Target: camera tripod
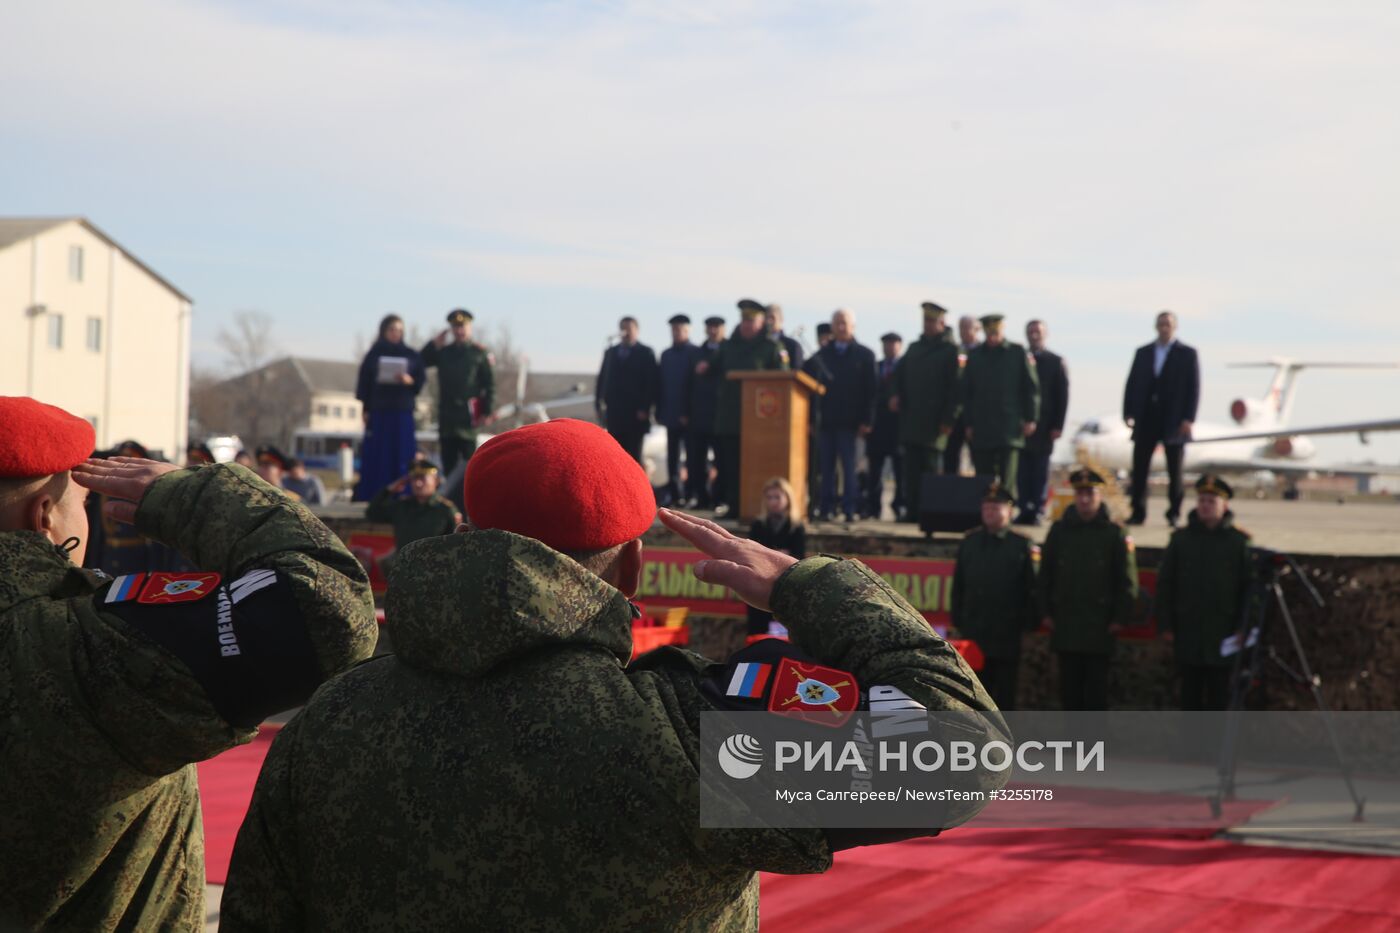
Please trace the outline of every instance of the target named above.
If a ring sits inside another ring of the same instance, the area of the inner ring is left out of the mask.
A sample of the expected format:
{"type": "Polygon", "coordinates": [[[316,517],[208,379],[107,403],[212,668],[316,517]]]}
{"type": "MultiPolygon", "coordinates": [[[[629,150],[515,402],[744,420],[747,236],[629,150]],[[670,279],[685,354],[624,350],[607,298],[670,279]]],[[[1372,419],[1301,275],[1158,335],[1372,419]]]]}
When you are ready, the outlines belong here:
{"type": "Polygon", "coordinates": [[[1259,679],[1266,661],[1270,662],[1296,684],[1308,686],[1320,713],[1342,777],[1354,805],[1353,822],[1363,822],[1365,801],[1358,793],[1339,743],[1330,711],[1320,689],[1321,680],[1312,671],[1282,589],[1281,580],[1285,574],[1290,574],[1301,583],[1310,601],[1319,609],[1325,608],[1324,600],[1302,569],[1291,556],[1273,550],[1254,548],[1255,582],[1245,603],[1241,625],[1235,637],[1239,643],[1231,674],[1231,685],[1225,732],[1220,751],[1217,794],[1210,799],[1212,816],[1219,818],[1223,801],[1235,800],[1240,731],[1246,695],[1259,679]],[[1270,623],[1275,616],[1281,618],[1292,645],[1298,668],[1289,665],[1270,642],[1270,623]]]}

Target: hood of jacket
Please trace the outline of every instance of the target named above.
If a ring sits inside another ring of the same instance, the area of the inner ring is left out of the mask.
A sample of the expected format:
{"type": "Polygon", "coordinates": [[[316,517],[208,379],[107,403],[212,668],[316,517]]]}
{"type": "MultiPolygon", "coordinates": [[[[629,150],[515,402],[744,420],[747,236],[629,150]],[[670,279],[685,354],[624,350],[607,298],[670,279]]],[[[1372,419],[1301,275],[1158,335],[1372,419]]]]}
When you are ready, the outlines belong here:
{"type": "Polygon", "coordinates": [[[0,614],[8,611],[20,603],[37,598],[66,598],[92,592],[100,583],[96,576],[72,563],[64,550],[39,533],[30,531],[0,532],[0,614]]]}
{"type": "Polygon", "coordinates": [[[391,570],[384,612],[399,658],[412,666],[465,677],[478,676],[517,657],[557,647],[593,645],[614,655],[622,667],[628,663],[632,650],[632,608],[623,594],[570,558],[533,539],[498,529],[425,538],[400,549],[391,570]]]}

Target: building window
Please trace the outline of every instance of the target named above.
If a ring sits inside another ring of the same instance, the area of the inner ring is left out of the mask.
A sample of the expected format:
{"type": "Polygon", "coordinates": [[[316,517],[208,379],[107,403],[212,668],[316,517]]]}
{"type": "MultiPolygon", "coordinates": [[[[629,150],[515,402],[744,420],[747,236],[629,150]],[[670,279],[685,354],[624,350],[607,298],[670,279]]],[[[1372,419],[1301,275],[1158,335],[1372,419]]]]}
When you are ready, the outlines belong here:
{"type": "Polygon", "coordinates": [[[334,406],[332,412],[333,410],[333,416],[337,418],[342,417],[342,406],[334,406]]]}
{"type": "Polygon", "coordinates": [[[329,412],[329,406],[325,404],[317,404],[316,409],[316,414],[319,416],[327,416],[329,412]]]}
{"type": "Polygon", "coordinates": [[[63,320],[62,315],[50,313],[47,318],[48,322],[48,345],[52,348],[57,349],[61,349],[63,345],[63,320]]]}
{"type": "Polygon", "coordinates": [[[346,416],[352,418],[357,416],[357,407],[352,404],[347,406],[346,411],[346,416]]]}
{"type": "Polygon", "coordinates": [[[82,246],[75,245],[71,245],[69,252],[69,277],[70,281],[79,282],[83,281],[84,253],[82,246]]]}
{"type": "Polygon", "coordinates": [[[91,351],[101,352],[102,322],[100,318],[88,317],[87,322],[86,347],[91,351]]]}

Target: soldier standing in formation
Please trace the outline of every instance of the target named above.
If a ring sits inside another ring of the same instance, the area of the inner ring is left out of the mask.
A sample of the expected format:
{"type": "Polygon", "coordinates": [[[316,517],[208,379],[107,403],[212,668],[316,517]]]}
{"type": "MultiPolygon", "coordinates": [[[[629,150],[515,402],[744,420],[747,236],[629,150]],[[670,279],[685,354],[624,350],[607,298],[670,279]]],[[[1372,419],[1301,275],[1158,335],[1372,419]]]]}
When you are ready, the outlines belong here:
{"type": "Polygon", "coordinates": [[[1229,678],[1234,658],[1220,653],[1223,641],[1238,632],[1252,581],[1249,534],[1234,524],[1234,512],[1227,506],[1234,493],[1230,485],[1218,476],[1206,473],[1194,484],[1198,496],[1196,509],[1189,514],[1186,527],[1172,533],[1159,569],[1154,610],[1164,638],[1173,643],[1181,682],[1181,705],[1183,710],[1225,710],[1229,697],[1229,678]]]}
{"type": "Polygon", "coordinates": [[[965,535],[958,550],[951,595],[951,623],[960,636],[974,640],[986,660],[979,677],[1000,710],[1015,710],[1022,634],[1035,629],[1040,622],[1037,609],[1036,568],[1040,555],[1039,548],[1025,537],[1009,530],[1013,498],[1010,490],[995,480],[986,490],[981,505],[982,524],[965,535]]]}
{"type": "MultiPolygon", "coordinates": [[[[673,344],[660,355],[656,401],[656,419],[667,430],[667,461],[668,479],[664,497],[667,504],[679,504],[685,499],[685,490],[681,482],[681,453],[689,448],[691,385],[695,367],[699,360],[699,348],[690,342],[690,318],[682,313],[669,318],[673,344]]],[[[687,472],[696,473],[696,460],[690,458],[687,451],[687,472]]],[[[687,481],[686,488],[694,485],[687,481]]]]}
{"type": "Polygon", "coordinates": [[[981,318],[986,337],[984,343],[971,353],[961,383],[962,408],[967,427],[966,432],[976,474],[999,477],[1008,490],[1016,490],[1019,455],[1027,437],[1035,432],[1039,409],[1039,386],[1033,361],[1024,348],[1004,339],[1002,314],[990,314],[981,318]]]}
{"type": "Polygon", "coordinates": [[[695,371],[700,375],[712,375],[718,382],[718,397],[714,431],[719,451],[718,518],[740,507],[740,482],[739,465],[742,387],[738,381],[726,378],[728,373],[757,370],[782,370],[788,368],[786,353],[779,344],[769,339],[763,329],[767,307],[751,299],[741,299],[738,304],[742,319],[736,333],[723,343],[714,360],[701,362],[695,371]]]}
{"type": "Polygon", "coordinates": [[[898,438],[903,449],[904,495],[909,520],[918,521],[923,475],[940,473],[940,457],[954,431],[958,412],[959,357],[957,348],[945,326],[946,310],[934,302],[923,302],[923,335],[912,344],[895,369],[892,392],[887,404],[889,410],[898,414],[898,438]]]}
{"type": "Polygon", "coordinates": [[[641,464],[643,440],[651,425],[651,411],[655,400],[657,364],[655,355],[651,348],[638,342],[639,324],[635,318],[628,316],[619,321],[620,341],[605,352],[597,381],[596,396],[597,413],[608,431],[637,462],[641,464]]]}
{"type": "MultiPolygon", "coordinates": [[[[365,517],[370,521],[392,525],[395,539],[395,553],[414,541],[433,536],[452,533],[461,517],[452,503],[438,493],[440,478],[439,467],[430,460],[420,459],[413,462],[407,475],[400,478],[380,492],[368,505],[365,517]],[[401,495],[406,491],[410,492],[408,498],[401,495]]],[[[389,557],[380,559],[386,570],[390,564],[389,557]]]]}
{"type": "Polygon", "coordinates": [[[882,335],[882,357],[877,364],[876,381],[876,402],[873,427],[867,440],[866,449],[869,465],[866,513],[877,520],[881,518],[883,509],[884,467],[887,461],[891,463],[895,482],[895,490],[892,506],[896,519],[902,516],[904,505],[903,457],[900,452],[898,415],[888,407],[894,392],[894,376],[901,354],[903,342],[899,333],[890,332],[882,335]]]}
{"type": "MultiPolygon", "coordinates": [[[[690,386],[690,442],[687,453],[689,498],[686,507],[710,509],[714,504],[708,474],[710,455],[714,453],[717,465],[720,459],[714,430],[719,391],[719,376],[715,364],[726,337],[726,320],[719,316],[710,316],[705,321],[706,341],[697,348],[690,386]]],[[[715,484],[722,488],[723,483],[722,474],[715,484]]]]}
{"type": "Polygon", "coordinates": [[[446,316],[451,330],[445,329],[423,347],[421,355],[425,368],[437,366],[439,397],[439,441],[444,470],[450,474],[460,459],[469,460],[476,449],[479,429],[494,422],[495,394],[494,360],[485,347],[471,339],[471,332],[474,316],[466,309],[455,309],[446,316]]]}
{"type": "Polygon", "coordinates": [[[1074,504],[1051,528],[1044,542],[1039,581],[1040,609],[1043,625],[1051,631],[1051,647],[1059,656],[1062,709],[1069,710],[1107,710],[1107,678],[1110,657],[1119,631],[1129,619],[1138,591],[1136,559],[1132,540],[1121,526],[1111,520],[1101,495],[1105,480],[1094,471],[1081,467],[1069,476],[1075,492],[1074,504]]]}
{"type": "MultiPolygon", "coordinates": [[[[958,322],[958,331],[955,345],[958,352],[959,375],[965,370],[970,354],[982,343],[979,337],[980,327],[977,319],[969,315],[963,315],[958,322]]],[[[948,437],[944,455],[944,475],[958,475],[961,470],[961,457],[965,441],[967,423],[965,412],[959,412],[952,434],[948,437]]]]}
{"type": "Polygon", "coordinates": [[[1028,346],[1034,360],[1040,391],[1040,410],[1035,432],[1026,439],[1023,459],[1020,465],[1018,494],[1020,509],[1016,522],[1022,525],[1039,525],[1044,509],[1048,487],[1050,462],[1055,442],[1061,437],[1067,413],[1069,390],[1067,369],[1062,358],[1046,348],[1048,329],[1042,320],[1032,320],[1026,327],[1028,346]]]}
{"type": "Polygon", "coordinates": [[[0,767],[7,803],[0,811],[0,929],[109,930],[202,930],[205,922],[203,837],[195,762],[251,740],[265,717],[305,702],[322,681],[371,655],[377,636],[372,597],[363,568],[311,513],[240,465],[210,465],[189,469],[142,459],[88,460],[95,440],[90,423],[30,398],[0,398],[0,673],[4,712],[0,719],[0,767]],[[90,530],[83,502],[90,491],[106,497],[106,513],[213,569],[198,573],[130,573],[114,580],[80,569],[90,530]]]}

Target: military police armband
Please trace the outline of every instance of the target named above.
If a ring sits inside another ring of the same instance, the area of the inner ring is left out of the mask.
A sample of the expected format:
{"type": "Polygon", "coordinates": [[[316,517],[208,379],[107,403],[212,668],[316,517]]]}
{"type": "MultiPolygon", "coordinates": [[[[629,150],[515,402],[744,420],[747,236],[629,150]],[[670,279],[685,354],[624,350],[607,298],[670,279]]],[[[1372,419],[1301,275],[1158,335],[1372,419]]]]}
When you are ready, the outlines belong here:
{"type": "Polygon", "coordinates": [[[286,579],[273,569],[257,569],[226,583],[216,573],[136,574],[120,577],[94,595],[97,611],[118,618],[180,659],[200,684],[219,715],[232,726],[254,727],[269,715],[302,704],[321,681],[319,665],[286,579]]]}

